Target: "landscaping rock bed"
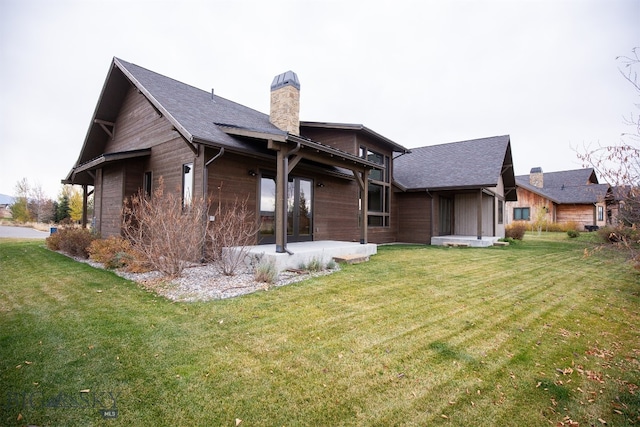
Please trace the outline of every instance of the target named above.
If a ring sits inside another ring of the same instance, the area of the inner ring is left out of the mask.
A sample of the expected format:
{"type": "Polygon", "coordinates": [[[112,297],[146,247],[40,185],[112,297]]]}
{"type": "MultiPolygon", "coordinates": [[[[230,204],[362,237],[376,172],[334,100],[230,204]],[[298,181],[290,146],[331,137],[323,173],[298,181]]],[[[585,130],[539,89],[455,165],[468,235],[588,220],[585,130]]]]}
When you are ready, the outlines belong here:
{"type": "MultiPolygon", "coordinates": [[[[169,278],[157,271],[141,273],[131,273],[117,269],[111,271],[124,278],[134,281],[147,290],[173,301],[188,302],[205,301],[231,298],[259,291],[266,291],[275,287],[283,286],[311,278],[328,274],[337,271],[337,269],[325,270],[317,272],[295,271],[284,271],[280,273],[275,283],[256,282],[253,272],[244,271],[232,276],[226,276],[222,274],[211,264],[196,264],[185,269],[181,277],[169,278]]],[[[87,259],[71,257],[77,261],[86,263],[96,268],[105,269],[102,264],[87,259]]]]}

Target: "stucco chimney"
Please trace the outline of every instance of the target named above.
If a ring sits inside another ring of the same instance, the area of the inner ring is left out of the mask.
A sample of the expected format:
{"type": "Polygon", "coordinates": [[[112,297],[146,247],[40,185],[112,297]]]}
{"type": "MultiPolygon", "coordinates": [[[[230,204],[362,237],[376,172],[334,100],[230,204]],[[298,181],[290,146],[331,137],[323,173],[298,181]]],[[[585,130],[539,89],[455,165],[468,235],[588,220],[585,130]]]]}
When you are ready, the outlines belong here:
{"type": "Polygon", "coordinates": [[[280,129],[294,135],[299,135],[300,84],[297,75],[292,71],[288,71],[275,77],[271,85],[270,122],[280,129]]]}
{"type": "Polygon", "coordinates": [[[531,169],[530,174],[530,184],[534,186],[539,188],[543,188],[544,185],[543,174],[541,167],[535,167],[531,169]]]}

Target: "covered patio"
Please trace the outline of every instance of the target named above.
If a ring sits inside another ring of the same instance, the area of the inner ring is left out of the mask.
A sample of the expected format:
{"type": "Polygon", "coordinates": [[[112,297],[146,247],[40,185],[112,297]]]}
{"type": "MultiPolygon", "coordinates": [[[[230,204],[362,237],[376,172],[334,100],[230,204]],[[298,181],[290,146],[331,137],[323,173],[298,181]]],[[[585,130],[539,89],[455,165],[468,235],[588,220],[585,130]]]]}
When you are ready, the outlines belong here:
{"type": "Polygon", "coordinates": [[[372,255],[377,254],[377,244],[366,243],[325,240],[323,241],[315,241],[288,243],[286,252],[279,252],[275,244],[258,245],[249,247],[249,257],[260,257],[267,261],[273,262],[279,272],[289,269],[297,269],[314,261],[319,261],[325,264],[335,258],[343,258],[351,256],[366,259],[372,255]]]}
{"type": "Polygon", "coordinates": [[[445,236],[436,236],[431,238],[431,245],[444,246],[457,246],[480,247],[489,247],[495,245],[500,238],[496,236],[483,236],[481,237],[473,236],[447,235],[445,236]]]}

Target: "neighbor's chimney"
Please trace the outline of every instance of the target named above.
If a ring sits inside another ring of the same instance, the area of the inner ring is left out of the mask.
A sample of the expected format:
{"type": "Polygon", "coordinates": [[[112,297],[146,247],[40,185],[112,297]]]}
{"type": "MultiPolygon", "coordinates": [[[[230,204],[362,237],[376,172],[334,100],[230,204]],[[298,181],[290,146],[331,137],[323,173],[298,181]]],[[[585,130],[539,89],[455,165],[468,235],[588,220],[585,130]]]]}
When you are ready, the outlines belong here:
{"type": "Polygon", "coordinates": [[[544,184],[543,177],[543,173],[541,167],[535,167],[531,169],[530,174],[530,184],[534,186],[539,188],[543,188],[544,184]]]}
{"type": "Polygon", "coordinates": [[[271,86],[270,122],[280,129],[294,135],[299,135],[300,84],[297,75],[292,71],[288,71],[273,78],[271,86]]]}

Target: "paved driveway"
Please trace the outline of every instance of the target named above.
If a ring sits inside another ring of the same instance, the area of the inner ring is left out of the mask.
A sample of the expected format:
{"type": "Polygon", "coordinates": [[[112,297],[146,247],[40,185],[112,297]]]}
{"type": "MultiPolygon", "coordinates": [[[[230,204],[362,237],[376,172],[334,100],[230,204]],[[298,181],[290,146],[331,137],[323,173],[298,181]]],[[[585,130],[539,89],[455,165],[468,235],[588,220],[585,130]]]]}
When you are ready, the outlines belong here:
{"type": "Polygon", "coordinates": [[[32,228],[15,226],[0,226],[0,238],[16,238],[25,239],[23,238],[32,239],[44,239],[49,236],[50,232],[44,232],[36,230],[32,228]]]}

